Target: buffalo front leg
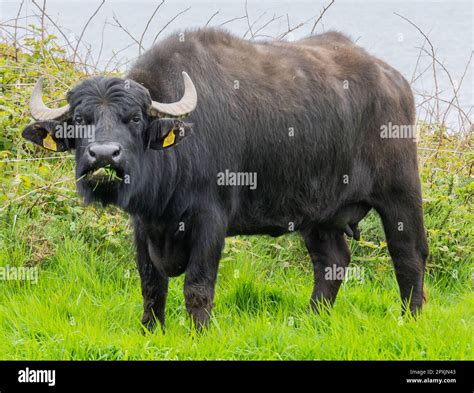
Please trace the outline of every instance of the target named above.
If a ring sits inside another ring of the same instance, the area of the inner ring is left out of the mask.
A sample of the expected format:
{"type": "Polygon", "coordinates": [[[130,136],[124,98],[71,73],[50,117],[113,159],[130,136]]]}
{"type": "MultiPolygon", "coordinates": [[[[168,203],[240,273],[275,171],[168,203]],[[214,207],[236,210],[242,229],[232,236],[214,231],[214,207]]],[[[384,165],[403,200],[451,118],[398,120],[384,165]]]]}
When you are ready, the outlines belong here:
{"type": "Polygon", "coordinates": [[[144,310],[141,318],[141,322],[150,332],[155,327],[157,319],[159,321],[163,330],[165,322],[165,308],[168,289],[168,278],[162,275],[154,266],[149,256],[147,244],[147,236],[142,229],[135,225],[135,239],[137,256],[136,260],[141,282],[144,310]]]}
{"type": "Polygon", "coordinates": [[[314,228],[302,233],[305,243],[310,255],[313,264],[314,276],[314,287],[311,299],[311,306],[314,311],[319,312],[321,307],[326,308],[332,306],[336,298],[340,286],[343,280],[345,274],[345,270],[349,264],[350,260],[350,253],[343,233],[339,231],[321,230],[314,228]]]}
{"type": "Polygon", "coordinates": [[[215,286],[219,262],[225,241],[225,228],[222,218],[217,214],[207,214],[201,216],[193,226],[191,236],[190,254],[188,264],[185,272],[184,293],[186,308],[191,317],[195,327],[198,331],[209,326],[209,319],[213,304],[215,286]]]}

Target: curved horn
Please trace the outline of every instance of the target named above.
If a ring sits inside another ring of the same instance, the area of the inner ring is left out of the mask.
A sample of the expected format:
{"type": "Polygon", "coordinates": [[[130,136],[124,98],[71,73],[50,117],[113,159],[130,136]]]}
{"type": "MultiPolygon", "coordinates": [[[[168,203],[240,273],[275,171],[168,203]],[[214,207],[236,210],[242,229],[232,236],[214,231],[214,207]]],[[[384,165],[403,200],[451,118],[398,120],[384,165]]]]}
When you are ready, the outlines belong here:
{"type": "Polygon", "coordinates": [[[43,78],[40,78],[34,87],[30,100],[30,109],[32,117],[36,120],[55,120],[60,118],[64,116],[69,110],[69,104],[62,107],[53,109],[49,108],[43,103],[42,96],[43,78]]]}
{"type": "Polygon", "coordinates": [[[197,93],[194,85],[191,79],[187,73],[183,71],[182,73],[184,81],[184,92],[183,97],[179,101],[172,103],[160,103],[153,100],[150,109],[150,113],[155,116],[160,114],[164,114],[179,117],[188,114],[193,111],[196,107],[197,103],[197,93]]]}

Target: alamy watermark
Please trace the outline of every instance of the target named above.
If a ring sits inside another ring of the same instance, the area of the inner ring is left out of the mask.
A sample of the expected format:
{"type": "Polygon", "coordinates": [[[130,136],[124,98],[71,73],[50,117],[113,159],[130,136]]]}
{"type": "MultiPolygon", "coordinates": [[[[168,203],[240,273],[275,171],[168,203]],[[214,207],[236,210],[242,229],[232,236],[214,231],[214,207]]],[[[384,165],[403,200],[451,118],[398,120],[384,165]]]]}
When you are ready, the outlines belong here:
{"type": "Polygon", "coordinates": [[[415,125],[406,125],[392,124],[392,122],[388,122],[380,127],[380,137],[383,139],[413,139],[416,143],[418,136],[418,127],[415,125]]]}
{"type": "Polygon", "coordinates": [[[49,386],[55,386],[55,370],[37,370],[27,367],[23,370],[19,370],[18,375],[18,383],[43,383],[49,386]]]}
{"type": "Polygon", "coordinates": [[[326,276],[324,276],[325,280],[331,281],[336,280],[340,281],[342,280],[346,281],[353,280],[357,281],[361,283],[364,282],[364,269],[358,266],[348,267],[344,267],[333,264],[333,265],[326,267],[324,271],[326,276]]]}
{"type": "Polygon", "coordinates": [[[250,190],[255,190],[257,187],[257,172],[232,172],[227,169],[223,172],[219,172],[217,175],[217,184],[220,186],[248,186],[250,190]]]}
{"type": "Polygon", "coordinates": [[[39,272],[37,267],[26,267],[4,266],[0,266],[0,281],[29,281],[34,284],[37,284],[39,272]]]}
{"type": "Polygon", "coordinates": [[[65,122],[61,124],[58,124],[55,128],[55,137],[61,139],[87,139],[88,142],[95,142],[95,125],[72,125],[65,122]]]}

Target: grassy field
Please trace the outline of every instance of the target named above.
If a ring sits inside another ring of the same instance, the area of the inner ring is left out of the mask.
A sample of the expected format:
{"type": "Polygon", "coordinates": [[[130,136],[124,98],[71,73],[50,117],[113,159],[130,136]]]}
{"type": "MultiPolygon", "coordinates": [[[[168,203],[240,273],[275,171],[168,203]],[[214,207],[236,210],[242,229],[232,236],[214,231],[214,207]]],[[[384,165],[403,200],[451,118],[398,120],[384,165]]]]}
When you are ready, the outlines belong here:
{"type": "Polygon", "coordinates": [[[36,42],[25,43],[31,50],[18,55],[6,44],[0,44],[0,71],[5,91],[0,99],[0,269],[27,267],[38,273],[37,281],[0,280],[0,359],[389,359],[474,359],[474,294],[473,229],[472,134],[445,135],[442,127],[423,125],[419,152],[424,194],[424,206],[430,246],[426,283],[428,302],[420,319],[401,318],[398,290],[378,217],[373,213],[361,223],[362,241],[351,243],[353,262],[358,274],[343,285],[332,313],[317,316],[309,311],[312,276],[310,260],[297,234],[276,239],[268,237],[237,237],[228,239],[219,272],[214,311],[209,331],[200,336],[194,334],[186,314],[182,292],[182,278],[172,279],[168,301],[166,333],[141,334],[139,319],[142,308],[139,280],[135,266],[131,232],[127,217],[117,209],[84,208],[74,192],[73,159],[64,154],[61,158],[30,161],[24,159],[50,158],[51,154],[37,149],[21,139],[20,132],[29,121],[27,101],[32,84],[39,75],[55,75],[45,89],[50,101],[63,97],[64,85],[71,85],[84,76],[76,71],[74,65],[62,60],[53,39],[40,45],[36,42]],[[44,57],[44,47],[55,56],[44,57]]]}
{"type": "MultiPolygon", "coordinates": [[[[197,338],[189,325],[182,299],[181,279],[172,280],[168,306],[167,332],[142,336],[138,319],[141,312],[141,298],[138,278],[133,266],[131,247],[129,243],[118,246],[90,245],[79,235],[66,235],[64,241],[53,247],[51,256],[42,263],[38,284],[2,283],[0,317],[1,344],[0,358],[5,359],[392,359],[472,359],[474,354],[473,331],[474,295],[460,283],[439,282],[428,278],[429,302],[420,320],[401,319],[397,286],[390,268],[377,278],[366,278],[364,283],[347,283],[342,289],[332,314],[317,316],[307,311],[312,282],[307,260],[302,256],[291,258],[287,267],[278,255],[279,251],[272,252],[270,239],[262,238],[250,241],[239,239],[235,246],[245,245],[245,251],[228,252],[220,269],[215,308],[210,331],[197,338]]],[[[28,261],[29,251],[17,244],[17,258],[28,261]]],[[[297,247],[289,245],[295,240],[287,240],[280,243],[286,252],[298,252],[297,247]]],[[[57,230],[56,224],[46,230],[57,230]]]]}

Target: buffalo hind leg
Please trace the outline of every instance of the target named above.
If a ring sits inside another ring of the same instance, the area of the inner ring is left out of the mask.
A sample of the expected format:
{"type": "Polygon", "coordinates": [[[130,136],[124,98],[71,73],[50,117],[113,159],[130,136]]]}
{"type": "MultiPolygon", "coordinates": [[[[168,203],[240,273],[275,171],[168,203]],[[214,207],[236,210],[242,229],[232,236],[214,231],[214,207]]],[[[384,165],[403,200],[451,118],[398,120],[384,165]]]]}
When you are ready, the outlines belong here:
{"type": "Polygon", "coordinates": [[[157,320],[159,321],[164,332],[165,318],[165,310],[168,287],[168,278],[162,275],[154,266],[150,258],[148,251],[146,234],[142,230],[139,225],[135,225],[135,239],[137,256],[136,260],[141,282],[144,310],[140,320],[144,327],[150,331],[154,329],[157,320]]]}
{"type": "Polygon", "coordinates": [[[314,276],[314,287],[311,299],[311,306],[314,311],[319,312],[321,307],[326,308],[332,306],[336,298],[340,286],[344,277],[346,269],[350,261],[350,252],[342,231],[322,230],[313,227],[312,229],[302,233],[305,243],[310,255],[313,264],[314,276]]]}
{"type": "Polygon", "coordinates": [[[423,288],[425,265],[428,254],[428,245],[423,222],[423,214],[421,202],[421,196],[414,201],[407,198],[410,193],[404,193],[405,197],[388,199],[376,209],[381,217],[387,241],[387,245],[393,262],[402,301],[402,311],[404,315],[408,309],[414,315],[421,311],[424,296],[423,288]]]}

